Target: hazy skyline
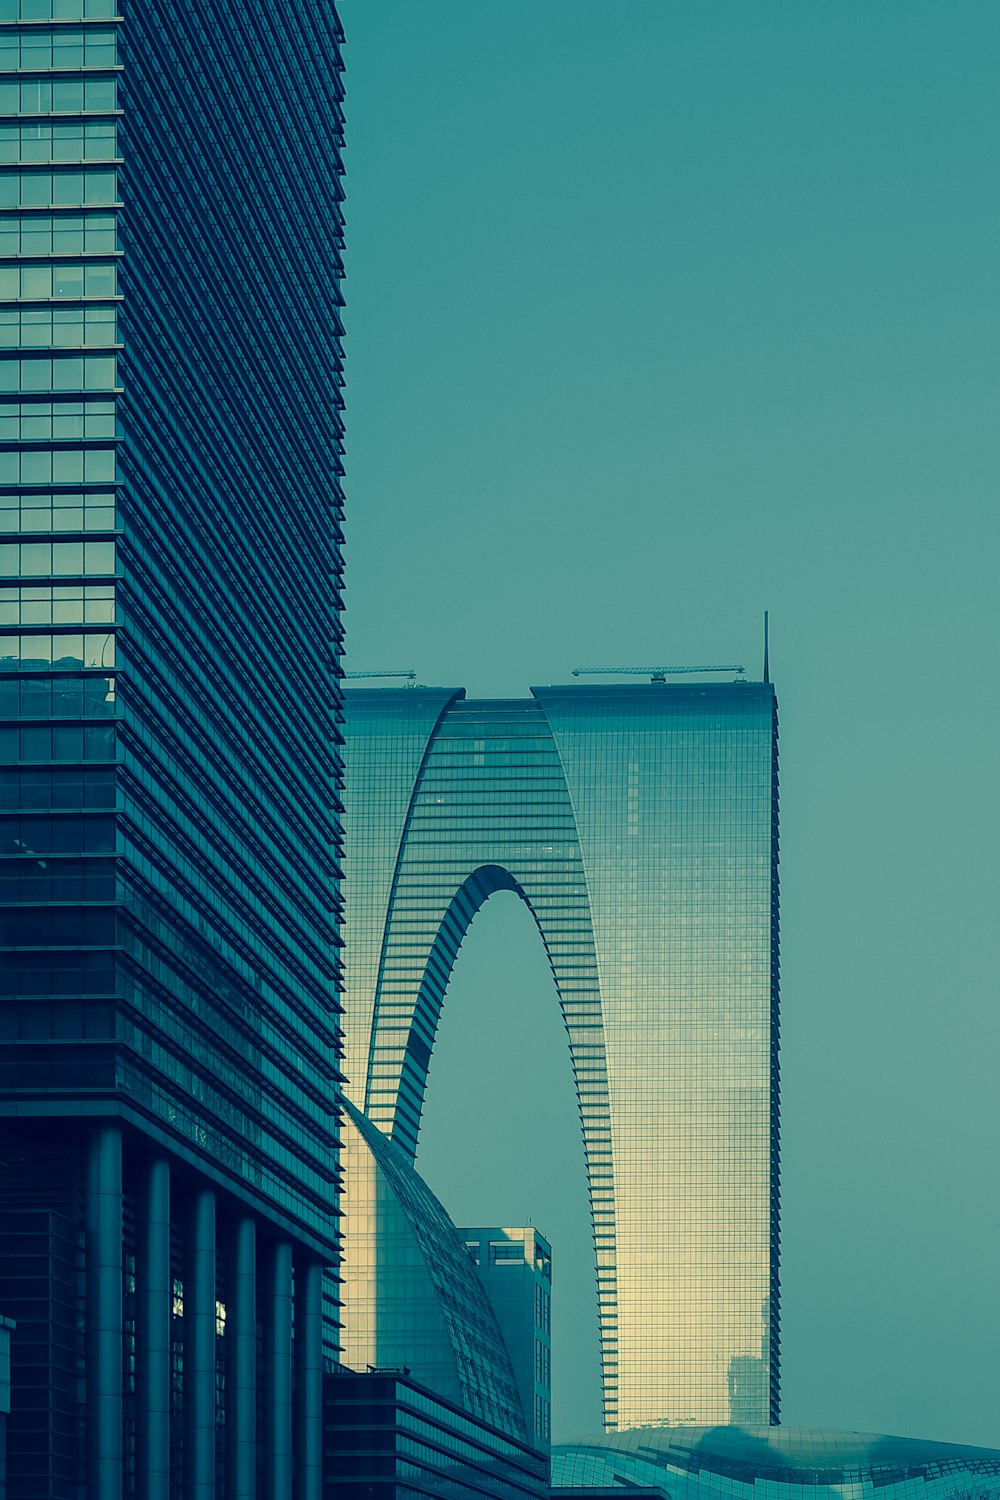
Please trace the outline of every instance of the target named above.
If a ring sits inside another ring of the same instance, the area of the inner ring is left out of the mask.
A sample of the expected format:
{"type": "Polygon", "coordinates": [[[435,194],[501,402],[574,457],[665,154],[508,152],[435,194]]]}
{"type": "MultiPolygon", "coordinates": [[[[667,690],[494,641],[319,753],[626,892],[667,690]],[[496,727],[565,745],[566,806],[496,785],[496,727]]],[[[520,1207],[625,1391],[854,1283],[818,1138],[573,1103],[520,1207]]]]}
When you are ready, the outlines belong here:
{"type": "MultiPolygon", "coordinates": [[[[997,1184],[997,1012],[994,577],[997,538],[997,55],[1000,13],[993,4],[628,3],[612,10],[589,1],[344,0],[348,69],[349,377],[348,668],[414,666],[423,681],[516,695],[586,664],[741,660],[759,674],[761,609],[770,608],[782,752],[783,1420],[1000,1445],[1000,1189],[997,1184]]],[[[458,1222],[534,1219],[554,1243],[558,1433],[593,1427],[593,1379],[581,1352],[587,1345],[586,1253],[560,1239],[552,1219],[586,1227],[568,1066],[541,948],[525,913],[494,898],[475,924],[444,1011],[420,1165],[458,1222]],[[533,1175],[487,1152],[504,1103],[526,1128],[546,1131],[551,1168],[533,1175]],[[540,1031],[528,1076],[518,1075],[487,1012],[498,987],[540,1031]]]]}

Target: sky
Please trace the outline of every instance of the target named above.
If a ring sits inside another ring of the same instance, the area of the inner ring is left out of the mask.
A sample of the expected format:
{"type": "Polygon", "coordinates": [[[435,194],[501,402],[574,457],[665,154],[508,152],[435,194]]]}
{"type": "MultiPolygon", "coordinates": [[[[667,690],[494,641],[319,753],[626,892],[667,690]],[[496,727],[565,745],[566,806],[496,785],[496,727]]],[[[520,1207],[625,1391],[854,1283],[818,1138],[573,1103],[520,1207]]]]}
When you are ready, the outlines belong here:
{"type": "MultiPolygon", "coordinates": [[[[493,0],[340,0],[348,41],[348,670],[414,668],[423,682],[467,687],[470,696],[521,695],[582,665],[740,661],[759,676],[762,610],[771,611],[771,663],[781,714],[782,882],[782,1420],[1000,1446],[1000,1012],[997,975],[998,518],[1000,9],[994,0],[493,0]]],[[[554,1243],[555,1437],[596,1430],[599,1416],[585,1191],[571,1079],[552,982],[529,916],[513,897],[495,896],[476,919],[456,967],[435,1049],[419,1165],[458,1223],[534,1221],[554,1243]]]]}

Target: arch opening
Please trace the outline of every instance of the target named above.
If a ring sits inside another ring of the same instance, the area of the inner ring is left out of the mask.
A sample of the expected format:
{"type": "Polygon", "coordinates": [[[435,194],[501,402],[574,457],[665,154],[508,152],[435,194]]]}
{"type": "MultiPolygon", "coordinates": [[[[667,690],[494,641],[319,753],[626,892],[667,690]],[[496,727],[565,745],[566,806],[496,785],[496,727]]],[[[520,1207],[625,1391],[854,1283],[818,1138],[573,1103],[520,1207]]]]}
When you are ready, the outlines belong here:
{"type": "Polygon", "coordinates": [[[546,952],[528,903],[515,887],[491,892],[471,921],[451,974],[430,1068],[433,1084],[427,1095],[417,1157],[418,1168],[459,1225],[535,1225],[553,1245],[553,1437],[598,1429],[602,1423],[594,1252],[580,1122],[564,1025],[546,952]]]}

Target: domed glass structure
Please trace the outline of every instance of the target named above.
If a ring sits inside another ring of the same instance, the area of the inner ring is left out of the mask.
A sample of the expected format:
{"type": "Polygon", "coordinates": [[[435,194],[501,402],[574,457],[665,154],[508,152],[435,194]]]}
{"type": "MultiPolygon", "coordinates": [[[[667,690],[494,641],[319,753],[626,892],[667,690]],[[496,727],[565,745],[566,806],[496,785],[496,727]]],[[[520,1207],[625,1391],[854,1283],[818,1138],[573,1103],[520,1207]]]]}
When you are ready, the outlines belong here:
{"type": "Polygon", "coordinates": [[[559,1445],[552,1449],[552,1489],[657,1490],[675,1500],[832,1500],[994,1500],[1000,1500],[1000,1451],[905,1438],[823,1429],[760,1426],[732,1427],[636,1428],[559,1445]]]}

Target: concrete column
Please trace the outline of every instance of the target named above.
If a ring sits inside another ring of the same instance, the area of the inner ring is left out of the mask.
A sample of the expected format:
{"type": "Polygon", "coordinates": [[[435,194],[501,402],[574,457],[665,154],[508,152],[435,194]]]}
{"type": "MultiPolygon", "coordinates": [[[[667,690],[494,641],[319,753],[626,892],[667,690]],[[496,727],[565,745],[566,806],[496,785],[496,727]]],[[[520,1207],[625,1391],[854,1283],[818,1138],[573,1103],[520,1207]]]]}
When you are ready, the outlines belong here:
{"type": "Polygon", "coordinates": [[[226,1366],[227,1500],[256,1500],[256,1260],[255,1221],[245,1215],[235,1222],[229,1246],[226,1335],[226,1366]]]}
{"type": "Polygon", "coordinates": [[[122,1365],[123,1361],[122,1136],[117,1124],[100,1124],[94,1127],[87,1142],[85,1232],[86,1300],[85,1317],[86,1367],[87,1500],[122,1500],[122,1365]]]}
{"type": "Polygon", "coordinates": [[[138,1500],[169,1500],[170,1396],[170,1328],[172,1293],[170,1258],[170,1166],[162,1157],[145,1164],[136,1228],[136,1482],[138,1500]]]}
{"type": "Polygon", "coordinates": [[[264,1471],[263,1488],[268,1500],[292,1500],[292,1249],[288,1241],[279,1241],[268,1247],[267,1270],[263,1303],[264,1445],[264,1471]]]}
{"type": "Polygon", "coordinates": [[[323,1272],[320,1263],[300,1262],[295,1269],[295,1376],[296,1500],[322,1500],[322,1298],[323,1272]]]}
{"type": "Polygon", "coordinates": [[[188,1218],[184,1261],[183,1334],[184,1488],[185,1500],[215,1500],[216,1372],[216,1273],[215,1196],[210,1189],[198,1189],[192,1199],[188,1218]]]}

